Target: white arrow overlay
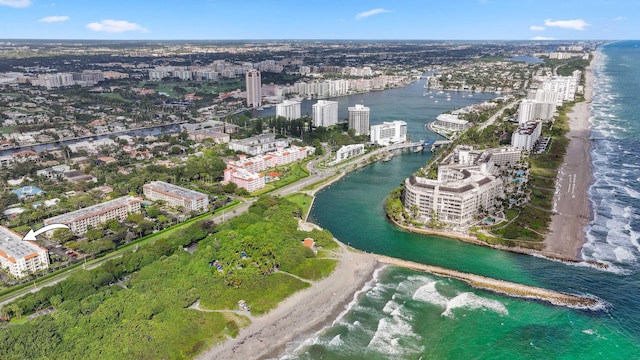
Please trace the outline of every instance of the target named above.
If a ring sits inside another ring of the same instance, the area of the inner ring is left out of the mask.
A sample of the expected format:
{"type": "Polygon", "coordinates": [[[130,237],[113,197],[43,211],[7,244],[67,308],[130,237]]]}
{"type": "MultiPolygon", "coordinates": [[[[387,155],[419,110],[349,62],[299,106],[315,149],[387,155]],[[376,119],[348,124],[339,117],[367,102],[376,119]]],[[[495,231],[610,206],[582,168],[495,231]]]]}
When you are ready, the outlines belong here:
{"type": "Polygon", "coordinates": [[[36,236],[40,234],[51,230],[56,229],[64,228],[69,229],[68,225],[62,224],[53,224],[46,226],[36,231],[32,229],[24,236],[22,240],[34,241],[36,240],[36,236]]]}

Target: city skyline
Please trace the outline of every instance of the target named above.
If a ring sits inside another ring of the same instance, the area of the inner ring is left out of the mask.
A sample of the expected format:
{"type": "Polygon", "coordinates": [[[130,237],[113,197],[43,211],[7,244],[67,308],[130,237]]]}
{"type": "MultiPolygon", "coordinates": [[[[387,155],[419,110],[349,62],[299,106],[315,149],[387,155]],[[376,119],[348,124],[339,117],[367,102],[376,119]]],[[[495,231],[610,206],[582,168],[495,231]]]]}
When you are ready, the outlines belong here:
{"type": "Polygon", "coordinates": [[[446,40],[571,40],[598,39],[615,40],[640,38],[640,31],[636,26],[640,12],[640,1],[571,0],[560,3],[547,0],[514,1],[500,0],[466,0],[453,3],[410,1],[401,2],[375,1],[364,3],[346,3],[329,0],[321,7],[303,4],[292,5],[284,1],[263,1],[227,2],[214,0],[181,2],[169,0],[160,5],[147,0],[132,2],[118,0],[87,3],[76,0],[64,0],[55,2],[36,0],[0,0],[0,39],[153,40],[238,40],[281,39],[446,40]],[[308,26],[311,19],[322,22],[323,26],[308,26]]]}

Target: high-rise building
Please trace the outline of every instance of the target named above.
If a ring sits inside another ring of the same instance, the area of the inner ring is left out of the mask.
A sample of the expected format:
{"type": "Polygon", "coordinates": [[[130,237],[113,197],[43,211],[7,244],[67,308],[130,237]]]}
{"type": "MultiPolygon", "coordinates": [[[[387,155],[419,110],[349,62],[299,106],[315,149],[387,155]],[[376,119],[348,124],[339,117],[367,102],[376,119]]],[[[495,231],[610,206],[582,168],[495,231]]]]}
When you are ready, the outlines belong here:
{"type": "Polygon", "coordinates": [[[532,151],[541,133],[541,121],[531,121],[524,124],[520,124],[519,128],[513,132],[512,136],[511,145],[514,147],[528,151],[532,151]]]}
{"type": "Polygon", "coordinates": [[[519,104],[518,117],[518,124],[524,124],[535,119],[535,104],[536,104],[535,100],[524,100],[519,104]]]}
{"type": "Polygon", "coordinates": [[[319,100],[316,104],[312,105],[312,123],[314,127],[327,127],[335,125],[338,123],[338,102],[335,101],[319,100]]]}
{"type": "Polygon", "coordinates": [[[284,117],[288,120],[300,119],[301,115],[301,104],[299,101],[289,100],[285,100],[281,103],[276,105],[276,116],[280,116],[284,117]]]}
{"type": "Polygon", "coordinates": [[[261,106],[261,73],[257,70],[253,69],[246,72],[246,83],[247,105],[249,107],[256,108],[261,106]]]}
{"type": "Polygon", "coordinates": [[[369,135],[369,129],[370,109],[361,104],[357,104],[353,107],[349,107],[348,110],[349,115],[348,120],[348,129],[355,129],[355,135],[369,135]]]}

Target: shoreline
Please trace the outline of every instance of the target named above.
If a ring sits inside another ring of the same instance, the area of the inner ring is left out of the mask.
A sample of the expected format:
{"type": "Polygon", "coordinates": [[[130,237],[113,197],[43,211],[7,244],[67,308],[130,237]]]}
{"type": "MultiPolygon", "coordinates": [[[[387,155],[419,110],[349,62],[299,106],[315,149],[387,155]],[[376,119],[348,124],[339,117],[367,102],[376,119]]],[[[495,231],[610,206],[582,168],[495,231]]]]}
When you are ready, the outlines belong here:
{"type": "Polygon", "coordinates": [[[280,302],[276,307],[265,314],[254,318],[249,326],[242,328],[236,338],[230,338],[210,348],[195,358],[200,360],[211,359],[267,359],[280,356],[286,349],[287,343],[302,338],[307,338],[334,321],[346,308],[369,281],[373,278],[375,270],[380,267],[373,255],[349,249],[346,245],[334,239],[339,245],[337,257],[338,263],[333,272],[323,279],[315,282],[309,287],[293,294],[280,302]]]}
{"type": "Polygon", "coordinates": [[[567,114],[569,118],[569,130],[565,136],[570,140],[563,162],[558,172],[556,180],[556,193],[554,197],[554,209],[549,231],[544,242],[546,251],[551,253],[574,257],[578,260],[582,260],[581,250],[586,240],[586,233],[585,229],[593,217],[588,191],[593,181],[593,175],[591,161],[591,105],[594,78],[593,67],[598,58],[598,52],[594,50],[592,59],[585,71],[584,97],[585,101],[575,104],[571,112],[567,114]]]}
{"type": "MultiPolygon", "coordinates": [[[[335,238],[339,245],[338,263],[335,270],[326,278],[312,283],[310,287],[295,293],[282,301],[273,309],[264,315],[254,318],[250,325],[241,329],[237,337],[228,339],[211,347],[195,359],[239,358],[248,359],[273,359],[284,355],[289,342],[306,339],[326,327],[331,325],[374,277],[375,270],[384,265],[375,255],[351,250],[335,238]]],[[[436,235],[509,252],[533,256],[540,256],[553,260],[569,263],[585,263],[598,268],[607,268],[606,264],[583,260],[577,255],[585,240],[584,228],[590,219],[590,206],[589,216],[585,218],[564,219],[568,214],[554,214],[550,232],[544,242],[545,251],[493,244],[482,241],[473,236],[404,226],[390,219],[393,224],[407,231],[422,234],[436,235]],[[567,233],[583,223],[579,231],[569,234],[572,241],[566,241],[567,233]],[[568,221],[572,226],[565,226],[568,221]]],[[[592,181],[590,160],[589,123],[593,76],[591,70],[596,58],[596,53],[585,73],[585,102],[578,103],[568,115],[570,119],[570,130],[566,136],[571,139],[561,170],[565,175],[576,160],[584,168],[583,158],[576,155],[583,154],[586,147],[588,178],[581,173],[580,183],[588,188],[592,181]],[[578,152],[570,151],[573,143],[578,143],[578,152]]],[[[373,162],[361,160],[339,171],[333,178],[308,191],[301,191],[312,196],[314,202],[316,193],[340,180],[351,171],[359,169],[373,162]]],[[[588,197],[586,191],[578,193],[577,175],[565,179],[574,178],[573,188],[575,193],[582,196],[558,199],[558,205],[563,204],[563,208],[574,206],[565,199],[585,199],[588,206],[588,197]]],[[[304,225],[316,226],[305,221],[304,225]]]]}
{"type": "MultiPolygon", "coordinates": [[[[597,268],[604,269],[608,268],[607,264],[595,261],[579,259],[561,254],[546,251],[520,247],[510,247],[498,244],[493,244],[480,240],[476,237],[459,233],[455,233],[422,228],[417,228],[400,224],[387,216],[386,219],[399,228],[409,232],[424,235],[433,235],[464,242],[480,246],[492,248],[498,250],[524,255],[537,256],[560,262],[576,264],[583,263],[597,268]]],[[[538,244],[543,244],[543,241],[538,244]]]]}
{"type": "Polygon", "coordinates": [[[556,189],[558,193],[554,195],[554,209],[551,223],[545,239],[538,244],[545,246],[543,250],[492,244],[467,234],[448,232],[402,225],[387,216],[388,220],[398,227],[410,232],[428,235],[434,235],[514,253],[535,256],[540,256],[553,260],[569,263],[583,263],[602,269],[608,268],[607,264],[590,260],[584,260],[581,255],[581,250],[586,240],[585,228],[592,219],[592,210],[588,194],[588,190],[593,181],[590,150],[591,150],[590,134],[591,100],[593,92],[593,66],[597,59],[598,53],[594,50],[592,60],[585,70],[584,101],[575,104],[572,109],[567,115],[569,119],[569,130],[565,136],[570,140],[563,163],[558,171],[556,189]]]}

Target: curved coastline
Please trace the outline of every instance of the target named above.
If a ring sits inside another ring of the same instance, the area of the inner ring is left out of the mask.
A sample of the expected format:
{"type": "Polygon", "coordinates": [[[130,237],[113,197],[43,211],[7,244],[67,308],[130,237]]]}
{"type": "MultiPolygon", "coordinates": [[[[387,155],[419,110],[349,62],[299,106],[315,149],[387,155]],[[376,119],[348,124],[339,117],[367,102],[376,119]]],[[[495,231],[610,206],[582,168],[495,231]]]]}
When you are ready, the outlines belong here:
{"type": "MultiPolygon", "coordinates": [[[[346,245],[335,239],[340,245],[340,253],[336,254],[339,262],[335,270],[327,277],[314,283],[311,287],[293,294],[268,313],[255,319],[248,327],[241,329],[239,335],[214,346],[196,358],[199,359],[232,358],[250,358],[261,359],[276,358],[282,355],[291,341],[307,338],[333,322],[374,278],[375,271],[386,264],[458,279],[467,283],[473,287],[515,297],[546,301],[554,305],[593,310],[599,310],[602,305],[598,300],[593,298],[518,284],[418,263],[350,250],[346,245]]],[[[601,269],[609,267],[601,262],[581,260],[578,253],[573,256],[552,252],[490,244],[469,235],[416,228],[402,225],[389,218],[392,223],[406,231],[428,235],[436,235],[509,252],[542,257],[566,263],[583,264],[601,269]]],[[[313,196],[312,205],[316,193],[341,179],[350,172],[373,163],[368,156],[355,161],[339,171],[334,177],[311,190],[301,192],[313,196]]],[[[590,81],[586,81],[585,92],[592,91],[590,81]]],[[[317,226],[306,222],[306,217],[304,221],[305,226],[317,226]]],[[[589,114],[587,110],[586,121],[588,122],[589,114]]],[[[587,147],[590,146],[587,133],[587,147]]],[[[579,117],[584,118],[584,110],[579,117]]],[[[544,242],[549,242],[550,236],[544,242]]]]}
{"type": "Polygon", "coordinates": [[[586,264],[593,267],[601,269],[607,269],[609,265],[597,261],[585,260],[574,258],[555,253],[519,247],[510,247],[498,244],[491,244],[481,240],[476,237],[462,234],[421,228],[417,228],[410,226],[403,225],[399,223],[387,216],[387,219],[396,226],[406,231],[419,234],[428,235],[433,235],[486,247],[488,247],[499,250],[525,255],[538,256],[549,259],[566,263],[579,264],[586,264]]]}

